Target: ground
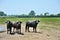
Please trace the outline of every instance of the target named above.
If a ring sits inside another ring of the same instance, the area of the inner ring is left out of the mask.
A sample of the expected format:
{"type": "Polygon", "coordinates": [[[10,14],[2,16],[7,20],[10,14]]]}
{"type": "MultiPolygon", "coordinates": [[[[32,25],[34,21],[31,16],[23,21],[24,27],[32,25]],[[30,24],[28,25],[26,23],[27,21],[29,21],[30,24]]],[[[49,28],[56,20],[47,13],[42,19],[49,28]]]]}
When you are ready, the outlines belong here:
{"type": "MultiPolygon", "coordinates": [[[[60,30],[53,30],[55,29],[47,30],[37,28],[37,33],[33,33],[32,30],[32,28],[30,28],[30,31],[32,32],[25,32],[25,28],[24,27],[26,26],[22,25],[22,32],[24,35],[19,34],[15,33],[14,35],[7,34],[7,32],[0,33],[0,40],[60,40],[60,30]]],[[[0,25],[0,26],[4,26],[5,30],[6,28],[6,24],[2,25],[0,25]]],[[[40,24],[40,26],[41,26],[41,25],[40,24]]]]}

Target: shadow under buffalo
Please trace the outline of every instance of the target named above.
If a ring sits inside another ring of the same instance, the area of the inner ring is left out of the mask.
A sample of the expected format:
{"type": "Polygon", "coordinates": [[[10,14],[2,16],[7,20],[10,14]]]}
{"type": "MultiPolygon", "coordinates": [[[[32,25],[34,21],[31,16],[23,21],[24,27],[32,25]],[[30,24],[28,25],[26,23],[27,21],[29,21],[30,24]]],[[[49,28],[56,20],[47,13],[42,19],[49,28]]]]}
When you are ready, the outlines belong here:
{"type": "Polygon", "coordinates": [[[38,32],[28,31],[31,33],[37,33],[42,34],[44,32],[40,31],[42,32],[38,32]]]}
{"type": "Polygon", "coordinates": [[[24,33],[17,33],[20,35],[24,35],[24,33]]]}
{"type": "MultiPolygon", "coordinates": [[[[16,34],[23,35],[24,35],[24,33],[18,33],[16,34]]],[[[10,33],[10,35],[14,35],[16,33],[10,33]]]]}
{"type": "Polygon", "coordinates": [[[14,35],[16,33],[10,33],[10,35],[14,35]]]}

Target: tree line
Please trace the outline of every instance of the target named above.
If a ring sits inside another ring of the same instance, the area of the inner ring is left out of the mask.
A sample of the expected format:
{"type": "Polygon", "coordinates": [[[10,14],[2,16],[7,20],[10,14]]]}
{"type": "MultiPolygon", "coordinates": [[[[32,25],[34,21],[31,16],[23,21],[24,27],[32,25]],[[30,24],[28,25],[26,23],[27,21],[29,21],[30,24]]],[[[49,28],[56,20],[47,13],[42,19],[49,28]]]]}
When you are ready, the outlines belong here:
{"type": "Polygon", "coordinates": [[[0,11],[0,16],[4,16],[15,17],[60,17],[60,13],[56,14],[57,15],[51,14],[48,13],[50,12],[45,12],[44,14],[36,15],[35,11],[33,10],[31,10],[28,15],[24,14],[20,15],[8,15],[6,14],[2,11],[0,11]]]}

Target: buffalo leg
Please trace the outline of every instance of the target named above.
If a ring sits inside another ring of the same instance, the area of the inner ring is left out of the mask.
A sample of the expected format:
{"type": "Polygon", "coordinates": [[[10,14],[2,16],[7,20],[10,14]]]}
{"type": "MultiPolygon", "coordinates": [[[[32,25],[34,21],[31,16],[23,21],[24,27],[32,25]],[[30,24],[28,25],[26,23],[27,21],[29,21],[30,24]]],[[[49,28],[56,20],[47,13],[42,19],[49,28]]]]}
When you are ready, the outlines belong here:
{"type": "Polygon", "coordinates": [[[7,35],[8,33],[8,27],[7,29],[7,35]]]}
{"type": "Polygon", "coordinates": [[[27,25],[25,28],[25,33],[27,30],[27,25]]]}
{"type": "Polygon", "coordinates": [[[12,30],[10,27],[10,35],[12,30]]]}
{"type": "Polygon", "coordinates": [[[13,33],[15,33],[15,28],[13,28],[13,33]]]}
{"type": "Polygon", "coordinates": [[[28,28],[28,32],[30,32],[29,29],[29,25],[28,28]]]}
{"type": "Polygon", "coordinates": [[[21,32],[21,27],[20,29],[20,34],[21,32]]]}
{"type": "Polygon", "coordinates": [[[36,27],[35,28],[35,32],[37,32],[36,27]]]}
{"type": "Polygon", "coordinates": [[[8,28],[7,26],[7,35],[10,30],[9,26],[8,28]]]}

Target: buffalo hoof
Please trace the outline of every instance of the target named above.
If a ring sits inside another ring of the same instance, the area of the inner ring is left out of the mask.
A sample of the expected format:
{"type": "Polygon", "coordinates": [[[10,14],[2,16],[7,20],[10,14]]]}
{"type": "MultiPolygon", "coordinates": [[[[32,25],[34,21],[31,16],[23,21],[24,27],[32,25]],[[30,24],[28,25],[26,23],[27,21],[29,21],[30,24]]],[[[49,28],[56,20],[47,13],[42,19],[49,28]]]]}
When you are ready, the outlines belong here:
{"type": "Polygon", "coordinates": [[[17,33],[23,35],[25,34],[23,33],[17,33]]]}
{"type": "Polygon", "coordinates": [[[9,34],[14,35],[16,33],[11,33],[9,34]]]}
{"type": "Polygon", "coordinates": [[[29,30],[28,32],[30,32],[29,30]]]}

